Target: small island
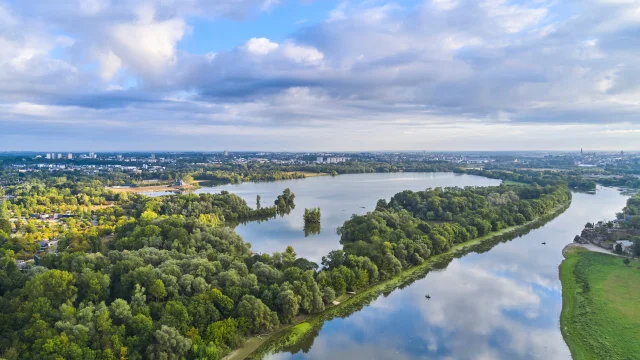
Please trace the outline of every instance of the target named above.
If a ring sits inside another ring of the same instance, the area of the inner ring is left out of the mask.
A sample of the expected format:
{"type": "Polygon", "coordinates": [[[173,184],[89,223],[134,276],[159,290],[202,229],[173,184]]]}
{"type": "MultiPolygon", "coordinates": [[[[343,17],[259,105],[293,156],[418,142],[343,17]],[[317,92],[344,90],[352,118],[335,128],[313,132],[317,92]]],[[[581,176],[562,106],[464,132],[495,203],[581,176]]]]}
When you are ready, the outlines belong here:
{"type": "Polygon", "coordinates": [[[320,208],[315,208],[311,209],[305,209],[305,212],[303,217],[305,222],[305,224],[318,224],[320,223],[321,215],[320,208]]]}

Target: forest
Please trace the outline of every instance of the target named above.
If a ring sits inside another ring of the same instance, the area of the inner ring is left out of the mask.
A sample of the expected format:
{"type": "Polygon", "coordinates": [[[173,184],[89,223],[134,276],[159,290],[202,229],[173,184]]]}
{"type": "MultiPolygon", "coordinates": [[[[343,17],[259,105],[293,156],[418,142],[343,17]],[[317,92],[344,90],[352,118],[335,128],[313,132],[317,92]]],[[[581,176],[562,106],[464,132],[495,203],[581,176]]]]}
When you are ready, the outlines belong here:
{"type": "Polygon", "coordinates": [[[378,201],[375,211],[361,216],[355,215],[338,230],[346,254],[369,258],[379,268],[382,278],[393,276],[402,268],[420,264],[430,256],[445,252],[454,245],[487,235],[511,226],[523,224],[549,212],[560,204],[570,200],[571,194],[564,186],[501,186],[497,187],[475,188],[439,188],[416,192],[404,191],[395,195],[390,201],[382,200],[378,201]]]}
{"type": "Polygon", "coordinates": [[[116,195],[92,183],[77,183],[62,179],[45,183],[34,181],[11,190],[15,197],[10,201],[3,201],[1,219],[55,211],[70,211],[76,215],[48,228],[35,223],[11,229],[12,235],[0,229],[0,352],[5,359],[218,359],[242,344],[246,337],[269,333],[296,320],[298,316],[322,312],[338,296],[365,288],[447,250],[453,245],[535,219],[569,200],[570,192],[562,185],[504,186],[484,188],[439,188],[416,192],[404,191],[387,200],[378,201],[375,211],[362,216],[354,216],[339,229],[343,249],[330,252],[317,264],[297,256],[292,246],[272,254],[257,254],[224,222],[286,215],[295,204],[295,195],[287,189],[274,202],[273,206],[252,208],[242,199],[230,193],[176,195],[152,198],[140,195],[116,195]],[[59,237],[58,251],[40,251],[30,244],[44,236],[59,237]],[[37,263],[20,269],[18,259],[26,259],[26,254],[36,254],[37,263]]]}
{"type": "Polygon", "coordinates": [[[541,185],[542,186],[560,184],[566,184],[569,188],[582,191],[594,191],[596,188],[596,182],[591,179],[584,178],[581,173],[574,171],[538,170],[524,170],[520,169],[500,170],[470,169],[457,168],[453,172],[463,173],[516,182],[520,183],[541,185]]]}

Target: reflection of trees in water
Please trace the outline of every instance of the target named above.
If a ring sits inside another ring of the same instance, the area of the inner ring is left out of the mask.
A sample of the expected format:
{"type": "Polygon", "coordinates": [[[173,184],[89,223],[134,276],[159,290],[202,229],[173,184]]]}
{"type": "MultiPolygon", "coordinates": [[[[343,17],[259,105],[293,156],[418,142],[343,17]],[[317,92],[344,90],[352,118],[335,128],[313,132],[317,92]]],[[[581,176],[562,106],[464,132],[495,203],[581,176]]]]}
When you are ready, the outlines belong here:
{"type": "Polygon", "coordinates": [[[294,208],[295,210],[295,206],[296,205],[292,204],[288,206],[278,206],[276,212],[277,210],[277,214],[281,216],[279,217],[283,217],[286,215],[290,214],[290,213],[294,208]]]}
{"type": "Polygon", "coordinates": [[[398,289],[402,290],[417,281],[423,279],[432,271],[444,271],[454,259],[463,257],[471,253],[477,253],[479,254],[487,252],[498,244],[508,242],[528,234],[531,231],[542,227],[566,209],[566,208],[560,212],[544,216],[530,224],[521,228],[501,235],[497,235],[492,238],[481,243],[467,246],[453,254],[447,256],[443,256],[429,266],[414,273],[408,275],[397,283],[392,283],[388,286],[386,286],[379,292],[372,292],[355,303],[346,305],[333,311],[329,310],[327,313],[318,315],[319,317],[316,321],[312,321],[313,330],[308,333],[295,345],[280,349],[273,349],[279,352],[287,352],[294,354],[301,352],[308,354],[319,334],[324,322],[337,318],[347,318],[353,314],[361,310],[377,299],[381,294],[386,297],[394,291],[398,289]]]}
{"type": "Polygon", "coordinates": [[[309,352],[313,345],[316,338],[318,337],[324,323],[321,323],[319,326],[315,327],[299,341],[299,342],[292,346],[288,347],[282,349],[283,352],[290,352],[291,354],[295,354],[301,352],[305,354],[309,352]]]}
{"type": "Polygon", "coordinates": [[[255,222],[259,223],[266,222],[270,220],[276,219],[277,215],[275,215],[271,216],[255,217],[246,218],[239,220],[235,220],[225,221],[224,225],[233,229],[234,229],[241,224],[244,225],[249,224],[247,223],[255,222]]]}
{"type": "Polygon", "coordinates": [[[315,235],[320,234],[321,230],[321,226],[320,223],[305,223],[304,227],[304,231],[305,237],[307,237],[311,235],[315,235]]]}
{"type": "Polygon", "coordinates": [[[230,220],[225,222],[225,226],[235,229],[240,224],[244,225],[255,222],[258,223],[266,222],[270,220],[276,219],[278,214],[281,217],[290,214],[291,210],[295,209],[294,205],[290,206],[280,207],[276,209],[276,214],[272,215],[268,215],[255,217],[251,217],[235,220],[230,220]]]}

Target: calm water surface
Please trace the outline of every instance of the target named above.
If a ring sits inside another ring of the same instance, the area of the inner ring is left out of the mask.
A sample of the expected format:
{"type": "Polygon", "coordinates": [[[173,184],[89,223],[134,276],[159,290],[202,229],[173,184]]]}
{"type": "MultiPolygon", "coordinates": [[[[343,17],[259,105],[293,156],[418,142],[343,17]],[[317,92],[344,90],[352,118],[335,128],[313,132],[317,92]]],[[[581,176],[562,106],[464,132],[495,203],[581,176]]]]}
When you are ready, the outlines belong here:
{"type": "Polygon", "coordinates": [[[313,339],[309,339],[302,349],[295,349],[270,356],[270,360],[293,359],[570,359],[570,353],[559,331],[559,317],[562,305],[558,266],[562,260],[561,250],[583,227],[586,222],[610,219],[624,206],[626,198],[613,189],[602,188],[594,195],[574,193],[572,205],[565,213],[543,226],[509,242],[499,244],[487,252],[470,254],[450,262],[446,268],[428,273],[424,278],[379,298],[356,313],[326,322],[313,339]],[[425,294],[431,294],[431,300],[425,299],[425,294]]]}
{"type": "MultiPolygon", "coordinates": [[[[290,188],[296,196],[295,201],[296,208],[288,215],[261,222],[252,222],[238,225],[236,232],[252,245],[252,250],[263,253],[283,252],[289,244],[294,248],[298,256],[320,263],[321,257],[330,251],[341,248],[336,230],[340,226],[354,214],[363,214],[374,209],[378,199],[388,198],[404,190],[424,190],[428,188],[456,186],[482,186],[499,185],[501,181],[472,175],[448,173],[375,173],[373,174],[362,174],[342,175],[334,177],[326,176],[270,182],[247,183],[214,187],[207,187],[196,190],[195,193],[217,193],[223,190],[239,195],[253,208],[256,204],[256,196],[260,194],[262,206],[271,206],[284,189],[290,188]],[[321,219],[320,234],[305,236],[303,216],[305,208],[321,207],[321,219]]],[[[146,193],[153,196],[167,193],[146,193]]]]}

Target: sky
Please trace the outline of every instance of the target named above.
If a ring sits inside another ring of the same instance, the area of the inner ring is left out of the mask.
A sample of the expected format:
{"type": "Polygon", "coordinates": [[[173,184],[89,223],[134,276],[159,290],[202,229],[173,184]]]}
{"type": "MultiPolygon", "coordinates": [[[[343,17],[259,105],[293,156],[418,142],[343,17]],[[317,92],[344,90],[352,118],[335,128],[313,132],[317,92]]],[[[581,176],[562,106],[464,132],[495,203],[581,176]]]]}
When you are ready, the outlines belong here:
{"type": "Polygon", "coordinates": [[[261,0],[0,0],[0,151],[155,151],[168,150],[219,151],[223,150],[304,151],[439,150],[639,150],[640,133],[640,0],[409,0],[405,1],[261,0]]]}

